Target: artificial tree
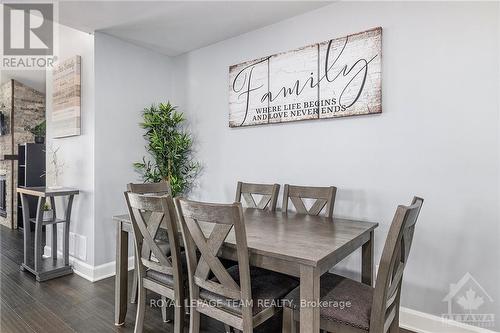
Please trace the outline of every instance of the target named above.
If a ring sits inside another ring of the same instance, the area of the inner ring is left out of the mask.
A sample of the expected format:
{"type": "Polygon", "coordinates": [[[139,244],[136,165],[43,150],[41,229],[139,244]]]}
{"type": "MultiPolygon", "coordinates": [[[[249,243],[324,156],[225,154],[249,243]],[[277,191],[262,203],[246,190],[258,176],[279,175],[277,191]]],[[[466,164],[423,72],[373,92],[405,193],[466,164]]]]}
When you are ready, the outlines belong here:
{"type": "Polygon", "coordinates": [[[185,194],[191,189],[200,168],[200,164],[194,160],[192,148],[193,144],[192,135],[184,128],[185,120],[183,113],[176,111],[177,107],[168,102],[146,108],[143,110],[143,122],[139,124],[145,131],[144,137],[148,143],[146,149],[150,155],[150,158],[143,157],[142,162],[134,163],[134,167],[142,174],[142,177],[145,182],[155,182],[166,181],[170,184],[173,196],[185,194]]]}

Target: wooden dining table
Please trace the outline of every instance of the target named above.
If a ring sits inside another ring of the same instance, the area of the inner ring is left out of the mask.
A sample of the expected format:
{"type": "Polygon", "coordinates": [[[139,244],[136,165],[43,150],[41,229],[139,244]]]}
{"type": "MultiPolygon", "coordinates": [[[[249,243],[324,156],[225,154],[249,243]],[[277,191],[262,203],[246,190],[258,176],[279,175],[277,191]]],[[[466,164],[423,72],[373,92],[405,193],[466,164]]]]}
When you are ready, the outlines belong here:
{"type": "MultiPolygon", "coordinates": [[[[360,247],[362,255],[361,276],[362,283],[373,285],[374,248],[374,230],[379,224],[343,218],[333,218],[291,213],[273,212],[251,208],[243,209],[248,244],[250,265],[300,278],[300,293],[301,303],[307,305],[300,308],[300,333],[319,333],[320,315],[320,308],[313,304],[318,304],[320,293],[320,277],[360,247]]],[[[117,224],[116,273],[115,296],[115,324],[121,326],[124,322],[127,309],[128,236],[132,229],[130,217],[126,214],[112,217],[117,224]]],[[[219,256],[226,259],[237,260],[234,232],[230,232],[226,239],[219,256]]],[[[212,228],[208,224],[202,231],[208,236],[212,228]]]]}

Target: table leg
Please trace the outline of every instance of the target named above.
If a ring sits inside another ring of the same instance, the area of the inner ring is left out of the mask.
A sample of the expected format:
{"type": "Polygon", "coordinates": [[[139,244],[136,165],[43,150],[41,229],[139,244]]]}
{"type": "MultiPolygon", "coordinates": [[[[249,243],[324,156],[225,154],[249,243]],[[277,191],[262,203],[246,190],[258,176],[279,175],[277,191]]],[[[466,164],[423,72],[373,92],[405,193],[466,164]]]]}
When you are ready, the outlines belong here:
{"type": "Polygon", "coordinates": [[[118,222],[117,225],[116,254],[116,265],[115,288],[115,325],[120,326],[124,324],[127,310],[128,278],[128,232],[124,231],[122,227],[122,222],[118,222]]]}
{"type": "Polygon", "coordinates": [[[136,303],[137,302],[138,294],[138,280],[137,271],[135,268],[133,274],[133,279],[132,286],[130,302],[132,303],[136,303]]]}
{"type": "Polygon", "coordinates": [[[320,329],[320,310],[319,306],[320,292],[320,274],[317,268],[309,266],[301,266],[300,271],[300,299],[301,303],[300,312],[300,333],[318,333],[320,329]]]}
{"type": "Polygon", "coordinates": [[[369,240],[362,246],[362,283],[373,286],[373,282],[374,250],[374,231],[371,231],[369,240]]]}
{"type": "MultiPolygon", "coordinates": [[[[30,217],[29,219],[30,214],[28,197],[21,193],[20,195],[21,199],[23,218],[23,227],[24,249],[24,264],[27,265],[29,260],[31,257],[30,253],[31,243],[31,232],[30,217]]],[[[22,265],[21,268],[23,270],[22,265]]]]}
{"type": "MultiPolygon", "coordinates": [[[[43,208],[45,204],[46,199],[43,197],[39,197],[38,200],[36,217],[35,230],[34,254],[34,268],[35,272],[39,272],[41,268],[43,250],[42,245],[42,240],[43,234],[42,236],[43,213],[43,208]]],[[[28,228],[30,227],[28,223],[28,228]]]]}
{"type": "MultiPolygon", "coordinates": [[[[57,251],[58,247],[57,240],[57,224],[53,224],[52,227],[52,242],[51,247],[52,257],[53,259],[57,259],[57,251]]],[[[53,212],[53,219],[55,220],[57,217],[55,202],[55,198],[54,197],[50,197],[51,208],[53,212]]]]}
{"type": "Polygon", "coordinates": [[[58,247],[57,240],[57,224],[53,224],[52,227],[52,242],[51,247],[52,257],[53,259],[57,259],[57,245],[58,247]]]}
{"type": "Polygon", "coordinates": [[[72,208],[74,197],[74,195],[70,195],[68,199],[68,201],[65,213],[65,223],[63,223],[63,230],[62,251],[63,255],[64,265],[69,265],[69,242],[70,224],[71,218],[72,208]]]}

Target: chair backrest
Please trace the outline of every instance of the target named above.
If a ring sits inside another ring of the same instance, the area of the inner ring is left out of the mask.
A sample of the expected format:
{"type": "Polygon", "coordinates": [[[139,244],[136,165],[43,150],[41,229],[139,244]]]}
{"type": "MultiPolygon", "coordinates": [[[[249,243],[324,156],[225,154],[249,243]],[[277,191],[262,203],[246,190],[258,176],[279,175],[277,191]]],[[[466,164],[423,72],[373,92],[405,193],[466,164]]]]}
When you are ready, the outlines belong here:
{"type": "Polygon", "coordinates": [[[238,182],[237,187],[235,202],[241,202],[242,196],[247,206],[251,208],[257,208],[263,210],[268,208],[271,212],[276,210],[277,201],[279,193],[280,185],[278,184],[258,184],[238,182]],[[262,195],[258,203],[256,203],[254,195],[262,195]]]}
{"type": "Polygon", "coordinates": [[[165,194],[171,195],[171,188],[168,182],[160,182],[156,183],[139,183],[141,184],[133,183],[129,183],[127,186],[127,191],[134,193],[145,194],[167,195],[165,194]]]}
{"type": "MultiPolygon", "coordinates": [[[[127,184],[127,191],[134,193],[152,195],[160,196],[163,195],[172,195],[170,186],[168,182],[162,181],[157,183],[131,183],[127,184]]],[[[162,229],[157,235],[154,239],[167,240],[168,238],[167,231],[162,229]]],[[[147,253],[149,250],[147,246],[143,247],[143,252],[147,253]]],[[[148,219],[147,212],[144,218],[148,219]]]]}
{"type": "Polygon", "coordinates": [[[249,262],[245,226],[241,203],[227,204],[210,204],[175,198],[187,255],[191,300],[196,302],[199,298],[199,289],[203,288],[213,293],[241,302],[244,315],[251,315],[251,304],[248,308],[251,297],[249,262]],[[233,228],[235,235],[240,278],[240,285],[231,277],[217,256],[227,236],[233,228]],[[214,275],[217,281],[210,279],[210,271],[214,275]],[[198,250],[201,255],[198,259],[196,254],[198,250]]]}
{"type": "Polygon", "coordinates": [[[298,186],[286,184],[284,188],[282,210],[287,213],[288,209],[288,201],[290,200],[299,214],[318,215],[324,210],[326,217],[333,217],[333,212],[335,199],[337,188],[333,186],[327,187],[314,187],[298,186]],[[311,207],[307,209],[303,199],[316,199],[316,200],[311,207]]]}
{"type": "Polygon", "coordinates": [[[134,232],[134,243],[136,256],[139,252],[141,257],[136,259],[136,262],[139,266],[138,272],[139,278],[143,278],[145,267],[166,274],[173,275],[174,279],[174,283],[182,283],[182,274],[180,256],[180,249],[178,225],[175,207],[171,195],[155,196],[126,192],[125,195],[134,232]],[[166,226],[170,245],[171,257],[169,258],[161,250],[155,241],[156,234],[163,223],[166,226]],[[153,254],[157,261],[151,259],[153,254]]]}
{"type": "Polygon", "coordinates": [[[407,206],[399,205],[395,214],[384,246],[377,276],[373,300],[370,324],[370,332],[386,332],[391,325],[399,325],[399,322],[393,322],[399,318],[399,305],[403,274],[404,269],[406,265],[412,243],[416,222],[420,212],[424,200],[415,196],[411,205],[407,206]]]}

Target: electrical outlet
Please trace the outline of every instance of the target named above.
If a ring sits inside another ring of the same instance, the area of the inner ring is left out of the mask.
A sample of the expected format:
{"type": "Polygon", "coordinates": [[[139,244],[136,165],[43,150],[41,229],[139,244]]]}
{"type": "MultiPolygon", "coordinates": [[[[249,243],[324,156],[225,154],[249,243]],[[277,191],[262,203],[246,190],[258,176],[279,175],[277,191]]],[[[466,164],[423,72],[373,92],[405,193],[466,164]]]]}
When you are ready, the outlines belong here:
{"type": "MultiPolygon", "coordinates": [[[[69,255],[84,261],[86,261],[86,237],[77,234],[70,231],[69,236],[69,255]]],[[[63,237],[63,228],[58,228],[57,233],[57,248],[58,252],[62,253],[63,237]]]]}
{"type": "Polygon", "coordinates": [[[57,251],[61,251],[62,253],[63,237],[63,230],[62,228],[58,228],[57,231],[57,251]]]}
{"type": "Polygon", "coordinates": [[[69,253],[71,256],[75,256],[76,240],[76,234],[72,232],[70,232],[69,235],[69,253]]]}
{"type": "Polygon", "coordinates": [[[86,261],[86,237],[84,236],[78,235],[76,247],[75,247],[77,250],[77,256],[80,260],[85,261],[86,261]]]}

